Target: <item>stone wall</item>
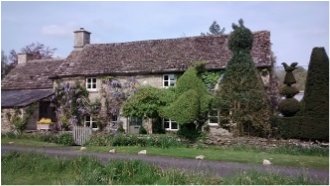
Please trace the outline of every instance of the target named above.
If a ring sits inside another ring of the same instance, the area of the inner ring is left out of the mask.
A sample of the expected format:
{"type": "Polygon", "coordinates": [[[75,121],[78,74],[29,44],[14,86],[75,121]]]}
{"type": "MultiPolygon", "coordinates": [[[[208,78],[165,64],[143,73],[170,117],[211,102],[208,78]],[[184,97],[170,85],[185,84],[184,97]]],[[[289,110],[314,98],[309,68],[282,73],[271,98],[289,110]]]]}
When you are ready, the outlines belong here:
{"type": "MultiPolygon", "coordinates": [[[[1,109],[1,133],[5,133],[14,131],[15,127],[10,121],[13,117],[15,115],[16,109],[11,108],[7,108],[5,109],[1,109]]],[[[33,113],[27,122],[25,130],[36,130],[36,124],[39,118],[39,103],[36,103],[35,109],[33,113]]],[[[23,117],[25,113],[25,109],[29,108],[27,107],[29,106],[22,108],[19,109],[20,115],[20,117],[23,117]]]]}
{"type": "Polygon", "coordinates": [[[15,109],[1,109],[1,133],[5,133],[10,132],[14,130],[14,126],[11,124],[10,119],[14,114],[15,113],[15,109]]]}

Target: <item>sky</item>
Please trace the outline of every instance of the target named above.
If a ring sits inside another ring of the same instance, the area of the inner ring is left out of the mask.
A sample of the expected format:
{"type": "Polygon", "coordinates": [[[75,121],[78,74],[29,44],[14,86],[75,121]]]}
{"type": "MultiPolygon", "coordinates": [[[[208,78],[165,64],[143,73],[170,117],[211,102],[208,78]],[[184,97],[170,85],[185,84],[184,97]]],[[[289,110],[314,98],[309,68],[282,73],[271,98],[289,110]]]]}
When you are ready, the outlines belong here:
{"type": "Polygon", "coordinates": [[[283,62],[297,62],[302,66],[307,67],[310,59],[310,55],[313,47],[324,47],[329,55],[329,2],[325,1],[294,1],[290,2],[280,1],[275,2],[259,1],[250,2],[226,1],[214,1],[204,2],[200,1],[166,2],[153,1],[141,2],[120,2],[116,1],[110,2],[90,2],[86,1],[64,2],[37,1],[31,2],[23,1],[17,2],[1,1],[1,49],[8,55],[11,49],[18,51],[25,46],[35,41],[57,49],[54,56],[64,58],[73,50],[73,31],[77,30],[82,27],[91,32],[91,43],[108,43],[155,39],[161,39],[196,36],[203,32],[207,32],[213,21],[217,21],[221,27],[226,28],[225,33],[229,34],[232,30],[231,23],[237,23],[240,18],[244,19],[245,26],[254,31],[269,30],[271,34],[272,50],[277,58],[277,67],[283,62]]]}

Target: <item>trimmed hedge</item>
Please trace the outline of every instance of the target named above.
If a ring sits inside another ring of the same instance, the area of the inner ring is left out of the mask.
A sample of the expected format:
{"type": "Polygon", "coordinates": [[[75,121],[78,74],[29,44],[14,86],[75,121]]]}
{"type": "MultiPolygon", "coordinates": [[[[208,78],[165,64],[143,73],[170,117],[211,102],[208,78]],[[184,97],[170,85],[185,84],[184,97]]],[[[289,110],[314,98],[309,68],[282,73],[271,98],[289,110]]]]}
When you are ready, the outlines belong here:
{"type": "Polygon", "coordinates": [[[329,141],[329,119],[327,118],[320,118],[299,116],[296,116],[292,117],[272,117],[271,121],[273,128],[277,128],[276,135],[277,135],[283,138],[293,138],[309,140],[316,140],[329,141]]]}

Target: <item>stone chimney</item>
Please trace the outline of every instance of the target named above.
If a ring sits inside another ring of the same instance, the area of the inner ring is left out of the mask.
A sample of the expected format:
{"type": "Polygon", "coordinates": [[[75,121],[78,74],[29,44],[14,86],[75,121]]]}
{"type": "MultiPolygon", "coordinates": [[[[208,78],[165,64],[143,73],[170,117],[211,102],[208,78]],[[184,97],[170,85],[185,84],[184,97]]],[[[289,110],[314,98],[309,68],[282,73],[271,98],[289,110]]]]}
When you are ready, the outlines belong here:
{"type": "Polygon", "coordinates": [[[17,56],[18,63],[19,65],[23,65],[27,63],[28,61],[32,59],[32,55],[31,54],[23,53],[18,53],[17,56]]]}
{"type": "Polygon", "coordinates": [[[90,43],[90,35],[91,33],[85,30],[83,29],[85,28],[80,28],[79,30],[75,31],[74,32],[74,48],[80,50],[78,49],[82,49],[85,45],[90,43]]]}

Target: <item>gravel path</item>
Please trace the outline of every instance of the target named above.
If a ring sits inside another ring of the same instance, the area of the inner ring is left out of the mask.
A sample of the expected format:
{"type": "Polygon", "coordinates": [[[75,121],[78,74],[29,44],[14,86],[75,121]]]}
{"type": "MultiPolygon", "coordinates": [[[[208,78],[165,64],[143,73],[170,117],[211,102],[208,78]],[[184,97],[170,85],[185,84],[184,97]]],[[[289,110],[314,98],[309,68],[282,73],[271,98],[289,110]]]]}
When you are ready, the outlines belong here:
{"type": "Polygon", "coordinates": [[[272,172],[287,176],[294,176],[305,175],[324,184],[329,184],[329,170],[323,170],[307,168],[306,169],[294,167],[277,166],[273,165],[267,166],[253,164],[243,163],[227,162],[203,160],[188,159],[168,157],[161,156],[139,155],[101,153],[81,151],[71,147],[30,147],[14,145],[1,145],[2,154],[15,151],[22,152],[26,152],[41,153],[45,155],[62,157],[65,158],[73,158],[81,156],[88,156],[96,158],[105,163],[111,160],[141,160],[155,165],[165,169],[170,168],[174,168],[196,173],[203,173],[214,176],[228,176],[236,174],[242,171],[249,170],[253,170],[263,172],[272,172]]]}

